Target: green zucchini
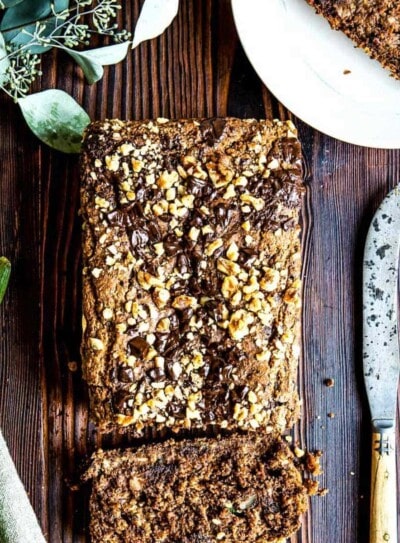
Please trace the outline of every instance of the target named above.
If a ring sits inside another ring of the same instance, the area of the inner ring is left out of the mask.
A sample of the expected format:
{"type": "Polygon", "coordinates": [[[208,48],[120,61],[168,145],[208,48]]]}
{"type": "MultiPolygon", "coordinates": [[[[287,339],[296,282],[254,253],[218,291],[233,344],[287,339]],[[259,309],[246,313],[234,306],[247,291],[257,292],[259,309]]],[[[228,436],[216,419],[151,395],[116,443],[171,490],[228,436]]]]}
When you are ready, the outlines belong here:
{"type": "Polygon", "coordinates": [[[9,280],[10,275],[11,271],[11,264],[8,259],[4,257],[0,257],[0,305],[5,295],[5,294],[9,280]]]}

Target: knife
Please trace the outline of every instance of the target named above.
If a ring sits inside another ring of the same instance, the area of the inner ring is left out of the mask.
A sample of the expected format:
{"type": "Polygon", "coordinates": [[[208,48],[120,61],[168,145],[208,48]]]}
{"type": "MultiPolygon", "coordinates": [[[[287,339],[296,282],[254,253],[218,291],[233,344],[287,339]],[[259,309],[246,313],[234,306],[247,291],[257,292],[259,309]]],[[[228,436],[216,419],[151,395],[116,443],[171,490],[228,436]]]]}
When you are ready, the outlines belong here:
{"type": "Polygon", "coordinates": [[[400,236],[400,185],[397,185],[386,197],[377,211],[370,226],[365,244],[363,268],[363,366],[364,378],[371,415],[372,425],[371,499],[370,506],[370,543],[397,543],[396,455],[395,448],[396,406],[400,366],[398,327],[398,267],[400,236]]]}

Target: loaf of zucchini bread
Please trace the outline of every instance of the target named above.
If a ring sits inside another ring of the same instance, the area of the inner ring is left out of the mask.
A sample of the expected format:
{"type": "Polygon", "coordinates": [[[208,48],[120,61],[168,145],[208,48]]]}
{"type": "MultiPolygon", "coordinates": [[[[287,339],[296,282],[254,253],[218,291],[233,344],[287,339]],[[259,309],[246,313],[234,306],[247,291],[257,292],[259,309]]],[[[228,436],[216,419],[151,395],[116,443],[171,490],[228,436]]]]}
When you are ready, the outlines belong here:
{"type": "Polygon", "coordinates": [[[307,507],[307,492],[293,454],[282,439],[271,434],[249,437],[240,435],[219,439],[199,439],[148,445],[135,449],[96,452],[85,478],[92,483],[90,503],[90,531],[92,543],[218,543],[273,543],[282,542],[299,527],[300,517],[307,507]]]}
{"type": "Polygon", "coordinates": [[[300,264],[299,214],[303,195],[301,149],[292,122],[227,119],[196,120],[110,121],[92,123],[85,134],[82,157],[81,210],[83,221],[83,372],[89,386],[92,418],[101,430],[128,429],[136,436],[150,428],[174,430],[209,427],[283,432],[297,420],[299,409],[296,380],[299,351],[300,292],[300,264]]]}
{"type": "Polygon", "coordinates": [[[316,12],[324,16],[333,28],[344,32],[359,47],[363,49],[372,58],[376,59],[398,79],[400,78],[400,3],[395,0],[307,0],[307,2],[315,8],[316,12]]]}

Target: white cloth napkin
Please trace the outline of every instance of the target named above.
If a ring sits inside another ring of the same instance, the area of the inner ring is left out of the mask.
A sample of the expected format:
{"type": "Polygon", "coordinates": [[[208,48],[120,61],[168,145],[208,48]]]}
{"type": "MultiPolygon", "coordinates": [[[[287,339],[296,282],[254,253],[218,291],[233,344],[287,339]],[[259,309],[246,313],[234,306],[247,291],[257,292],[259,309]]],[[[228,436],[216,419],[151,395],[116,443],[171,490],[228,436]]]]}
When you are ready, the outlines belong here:
{"type": "Polygon", "coordinates": [[[46,543],[45,539],[39,526],[38,522],[23,485],[19,477],[3,437],[0,430],[0,543],[46,543]]]}

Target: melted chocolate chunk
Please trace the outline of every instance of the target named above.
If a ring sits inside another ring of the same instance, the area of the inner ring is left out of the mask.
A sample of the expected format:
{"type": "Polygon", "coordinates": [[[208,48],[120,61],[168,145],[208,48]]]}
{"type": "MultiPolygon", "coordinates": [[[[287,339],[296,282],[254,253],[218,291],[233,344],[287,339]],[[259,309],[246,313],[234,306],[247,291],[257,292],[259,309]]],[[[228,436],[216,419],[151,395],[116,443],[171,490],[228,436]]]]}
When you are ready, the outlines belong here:
{"type": "Polygon", "coordinates": [[[230,217],[232,213],[232,211],[224,205],[220,204],[214,207],[214,212],[215,220],[217,224],[224,227],[225,228],[229,223],[230,217]]]}
{"type": "Polygon", "coordinates": [[[190,262],[188,256],[183,253],[178,255],[176,263],[176,266],[180,274],[186,274],[189,272],[191,265],[190,267],[190,262]]]}
{"type": "Polygon", "coordinates": [[[174,234],[169,234],[163,239],[165,253],[169,256],[173,256],[181,252],[182,250],[181,242],[179,238],[174,234]]]}
{"type": "Polygon", "coordinates": [[[202,292],[202,290],[198,280],[197,277],[191,277],[189,280],[188,285],[188,289],[191,293],[193,296],[197,297],[201,296],[202,292]]]}
{"type": "Polygon", "coordinates": [[[200,126],[200,130],[205,141],[207,145],[212,146],[217,142],[223,133],[224,129],[226,125],[226,121],[221,118],[217,118],[213,119],[207,119],[201,122],[200,126]]]}
{"type": "Polygon", "coordinates": [[[167,356],[172,353],[175,353],[178,349],[180,345],[180,341],[179,334],[175,332],[171,332],[166,341],[164,349],[163,354],[167,356]]]}
{"type": "Polygon", "coordinates": [[[118,412],[121,412],[125,409],[127,401],[132,397],[130,393],[124,390],[120,390],[115,393],[113,401],[114,407],[118,412]]]}
{"type": "Polygon", "coordinates": [[[134,249],[137,247],[144,247],[147,243],[149,240],[149,236],[147,232],[147,231],[142,228],[138,227],[131,232],[130,241],[131,239],[131,244],[134,249]]]}
{"type": "Polygon", "coordinates": [[[132,355],[133,355],[139,358],[144,357],[148,354],[150,347],[150,346],[144,339],[139,336],[136,336],[129,340],[128,344],[130,348],[132,355]]]}
{"type": "Polygon", "coordinates": [[[126,216],[124,212],[120,210],[116,210],[107,214],[107,219],[110,225],[116,226],[123,226],[125,223],[125,218],[126,216]]]}
{"type": "Polygon", "coordinates": [[[204,217],[201,211],[197,210],[194,211],[189,224],[191,225],[189,226],[193,226],[198,228],[203,226],[205,221],[204,222],[204,217]]]}
{"type": "Polygon", "coordinates": [[[178,310],[177,309],[177,314],[180,321],[181,325],[187,323],[192,317],[194,313],[194,310],[191,308],[184,308],[186,309],[178,310]]]}
{"type": "Polygon", "coordinates": [[[157,334],[154,346],[159,353],[164,354],[167,345],[168,339],[168,334],[157,334]]]}
{"type": "Polygon", "coordinates": [[[170,324],[170,329],[173,330],[179,328],[179,321],[178,316],[174,313],[169,316],[170,324]]]}
{"type": "Polygon", "coordinates": [[[150,223],[149,223],[147,228],[148,234],[150,239],[153,243],[158,242],[162,239],[162,234],[160,229],[156,222],[152,222],[150,223]]]}
{"type": "Polygon", "coordinates": [[[133,220],[139,220],[143,218],[144,216],[144,211],[143,206],[140,202],[136,202],[128,208],[129,211],[133,220]]]}
{"type": "Polygon", "coordinates": [[[193,177],[189,177],[187,181],[187,191],[195,196],[201,196],[202,193],[207,183],[206,181],[198,178],[193,177]]]}
{"type": "Polygon", "coordinates": [[[128,366],[124,366],[119,368],[118,373],[118,380],[123,383],[129,383],[134,381],[134,374],[132,368],[128,366]]]}

